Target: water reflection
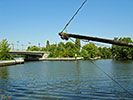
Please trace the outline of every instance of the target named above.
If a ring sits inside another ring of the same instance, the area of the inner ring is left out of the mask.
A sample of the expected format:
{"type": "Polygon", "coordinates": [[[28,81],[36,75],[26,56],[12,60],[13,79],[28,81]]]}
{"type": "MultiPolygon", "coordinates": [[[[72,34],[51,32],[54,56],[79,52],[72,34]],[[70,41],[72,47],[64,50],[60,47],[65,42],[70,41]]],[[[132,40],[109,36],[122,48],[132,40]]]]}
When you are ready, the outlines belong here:
{"type": "Polygon", "coordinates": [[[133,82],[133,65],[132,61],[113,61],[112,64],[113,73],[113,77],[118,81],[119,81],[120,84],[124,87],[130,92],[132,92],[133,88],[132,86],[133,82]]]}
{"type": "Polygon", "coordinates": [[[5,90],[7,90],[7,88],[8,84],[7,86],[8,81],[8,77],[9,73],[8,72],[8,68],[6,67],[0,67],[0,94],[3,93],[5,93],[5,90]]]}
{"type": "Polygon", "coordinates": [[[132,68],[133,64],[129,63],[132,61],[123,61],[119,62],[121,61],[114,61],[116,60],[112,61],[112,65],[111,63],[112,67],[114,76],[118,76],[123,75],[129,78],[130,78],[131,75],[133,71],[132,68]]]}
{"type": "Polygon", "coordinates": [[[8,68],[6,67],[1,67],[0,70],[0,78],[5,79],[9,78],[8,77],[8,73],[9,74],[8,72],[8,68]]]}
{"type": "Polygon", "coordinates": [[[125,90],[125,89],[128,91],[131,93],[132,93],[133,86],[132,88],[133,80],[133,76],[132,78],[133,74],[133,65],[132,61],[122,61],[110,60],[106,60],[106,63],[105,60],[98,60],[97,62],[96,60],[97,65],[101,68],[116,81],[119,83],[117,84],[116,82],[112,82],[112,84],[114,84],[115,89],[118,90],[120,88],[122,93],[119,95],[123,95],[127,97],[130,97],[129,92],[128,94],[125,90]],[[121,89],[121,86],[124,87],[122,88],[121,89]],[[104,63],[102,62],[104,61],[104,63]],[[123,88],[125,88],[124,90],[123,88]]]}
{"type": "MultiPolygon", "coordinates": [[[[0,68],[0,80],[0,90],[8,94],[12,94],[12,99],[21,100],[27,100],[31,99],[35,100],[52,99],[69,99],[67,100],[74,99],[105,99],[130,99],[132,98],[126,96],[124,91],[116,84],[111,80],[101,71],[93,64],[89,61],[74,61],[68,62],[62,61],[56,62],[57,61],[48,62],[50,61],[46,62],[32,62],[26,63],[23,65],[13,66],[0,68]]],[[[127,65],[126,63],[123,67],[123,63],[116,63],[111,60],[99,60],[95,62],[100,65],[105,71],[109,73],[120,81],[124,80],[128,80],[127,81],[123,81],[123,86],[127,87],[127,85],[130,90],[132,94],[133,93],[132,89],[133,87],[131,84],[133,81],[131,77],[132,76],[131,72],[132,68],[132,62],[128,64],[129,64],[129,68],[125,70],[124,66],[128,66],[127,65]],[[121,74],[120,72],[124,73],[125,74],[121,74]],[[128,73],[130,70],[130,74],[128,73]]]]}

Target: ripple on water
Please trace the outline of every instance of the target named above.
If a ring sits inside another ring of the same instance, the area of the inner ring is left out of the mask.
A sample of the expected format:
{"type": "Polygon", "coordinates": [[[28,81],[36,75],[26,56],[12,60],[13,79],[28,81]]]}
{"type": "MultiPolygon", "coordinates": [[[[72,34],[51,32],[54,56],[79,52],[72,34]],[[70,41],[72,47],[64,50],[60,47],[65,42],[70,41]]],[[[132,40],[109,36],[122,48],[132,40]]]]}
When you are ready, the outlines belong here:
{"type": "Polygon", "coordinates": [[[111,88],[106,89],[108,87],[103,87],[104,89],[98,88],[94,86],[89,85],[89,82],[87,81],[82,81],[71,80],[67,81],[64,81],[48,83],[41,83],[41,85],[37,84],[39,85],[34,87],[30,87],[26,86],[24,88],[23,85],[19,85],[23,87],[13,85],[8,89],[3,88],[2,90],[7,93],[12,95],[12,98],[17,100],[17,99],[21,100],[22,99],[28,100],[28,98],[32,98],[34,100],[39,99],[37,100],[44,99],[74,99],[72,98],[80,100],[81,99],[85,99],[87,100],[88,98],[91,99],[102,99],[106,100],[106,99],[110,98],[110,100],[115,100],[117,95],[117,98],[121,99],[122,98],[126,98],[124,99],[128,98],[124,95],[122,95],[126,93],[121,93],[121,91],[116,91],[111,88]],[[88,84],[88,88],[86,87],[88,84]],[[75,85],[76,84],[78,85],[75,85]],[[107,90],[109,91],[106,91],[107,90]]]}
{"type": "MultiPolygon", "coordinates": [[[[87,66],[91,63],[88,62],[84,62],[76,64],[74,63],[76,62],[51,62],[53,63],[47,62],[42,62],[40,63],[37,62],[33,63],[27,63],[23,65],[20,67],[10,67],[8,72],[10,76],[6,79],[1,79],[0,77],[0,93],[2,93],[11,94],[13,100],[42,100],[46,99],[51,100],[58,100],[62,99],[73,100],[122,100],[132,100],[132,98],[128,96],[128,94],[121,88],[115,83],[111,80],[94,66],[91,64],[91,66],[87,66]]],[[[129,89],[132,94],[133,92],[133,87],[132,85],[133,81],[131,77],[133,76],[131,75],[125,74],[116,73],[114,72],[119,69],[116,69],[114,67],[115,65],[113,67],[114,69],[110,69],[112,70],[110,71],[115,73],[114,76],[113,78],[119,82],[123,86],[129,89]]]]}

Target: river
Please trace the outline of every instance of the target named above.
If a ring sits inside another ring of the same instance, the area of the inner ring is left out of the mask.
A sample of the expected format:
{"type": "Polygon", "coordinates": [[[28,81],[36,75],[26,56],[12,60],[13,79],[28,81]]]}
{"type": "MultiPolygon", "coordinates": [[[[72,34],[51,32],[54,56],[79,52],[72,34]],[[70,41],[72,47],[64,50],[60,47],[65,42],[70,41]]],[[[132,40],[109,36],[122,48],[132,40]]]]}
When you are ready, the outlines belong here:
{"type": "Polygon", "coordinates": [[[32,62],[28,62],[24,64],[4,67],[0,67],[0,95],[10,96],[11,100],[48,100],[60,100],[64,99],[69,100],[95,100],[99,99],[104,100],[133,100],[133,98],[131,94],[133,95],[133,61],[117,61],[109,59],[105,60],[97,60],[92,62],[90,61],[54,61],[32,62]]]}

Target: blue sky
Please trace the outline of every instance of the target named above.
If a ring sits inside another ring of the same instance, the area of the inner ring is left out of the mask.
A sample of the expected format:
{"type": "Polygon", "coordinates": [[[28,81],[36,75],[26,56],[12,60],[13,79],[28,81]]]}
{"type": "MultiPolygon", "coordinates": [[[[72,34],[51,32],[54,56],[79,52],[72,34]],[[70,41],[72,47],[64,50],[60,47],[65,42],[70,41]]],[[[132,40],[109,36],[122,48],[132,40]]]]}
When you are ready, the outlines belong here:
{"type": "MultiPolygon", "coordinates": [[[[28,45],[28,42],[31,42],[31,44],[36,45],[41,42],[41,46],[45,46],[47,40],[50,40],[51,43],[57,43],[61,41],[62,41],[58,35],[58,32],[60,32],[71,17],[74,13],[79,7],[82,4],[83,0],[0,0],[0,40],[6,38],[10,41],[8,42],[16,44],[19,40],[19,44],[23,44],[28,45]]],[[[115,37],[129,37],[133,38],[133,0],[89,0],[86,4],[76,17],[72,22],[67,29],[68,32],[73,33],[84,35],[99,37],[104,38],[112,39],[115,37]]]]}

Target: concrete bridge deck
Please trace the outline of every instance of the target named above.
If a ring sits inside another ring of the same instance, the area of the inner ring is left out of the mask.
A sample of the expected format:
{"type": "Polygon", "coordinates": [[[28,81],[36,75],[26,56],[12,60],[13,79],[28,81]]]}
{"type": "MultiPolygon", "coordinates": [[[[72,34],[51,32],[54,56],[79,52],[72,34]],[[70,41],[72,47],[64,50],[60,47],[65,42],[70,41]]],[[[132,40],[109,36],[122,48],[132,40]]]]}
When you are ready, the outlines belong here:
{"type": "Polygon", "coordinates": [[[16,50],[11,50],[7,53],[11,54],[22,55],[27,55],[31,56],[29,55],[34,56],[41,56],[45,54],[49,54],[49,52],[39,51],[30,51],[20,50],[22,51],[16,50]]]}
{"type": "Polygon", "coordinates": [[[18,50],[10,50],[8,53],[12,55],[25,55],[25,57],[26,55],[25,60],[37,60],[41,58],[47,58],[49,56],[49,52],[39,51],[28,51],[20,50],[22,51],[18,50]]]}

